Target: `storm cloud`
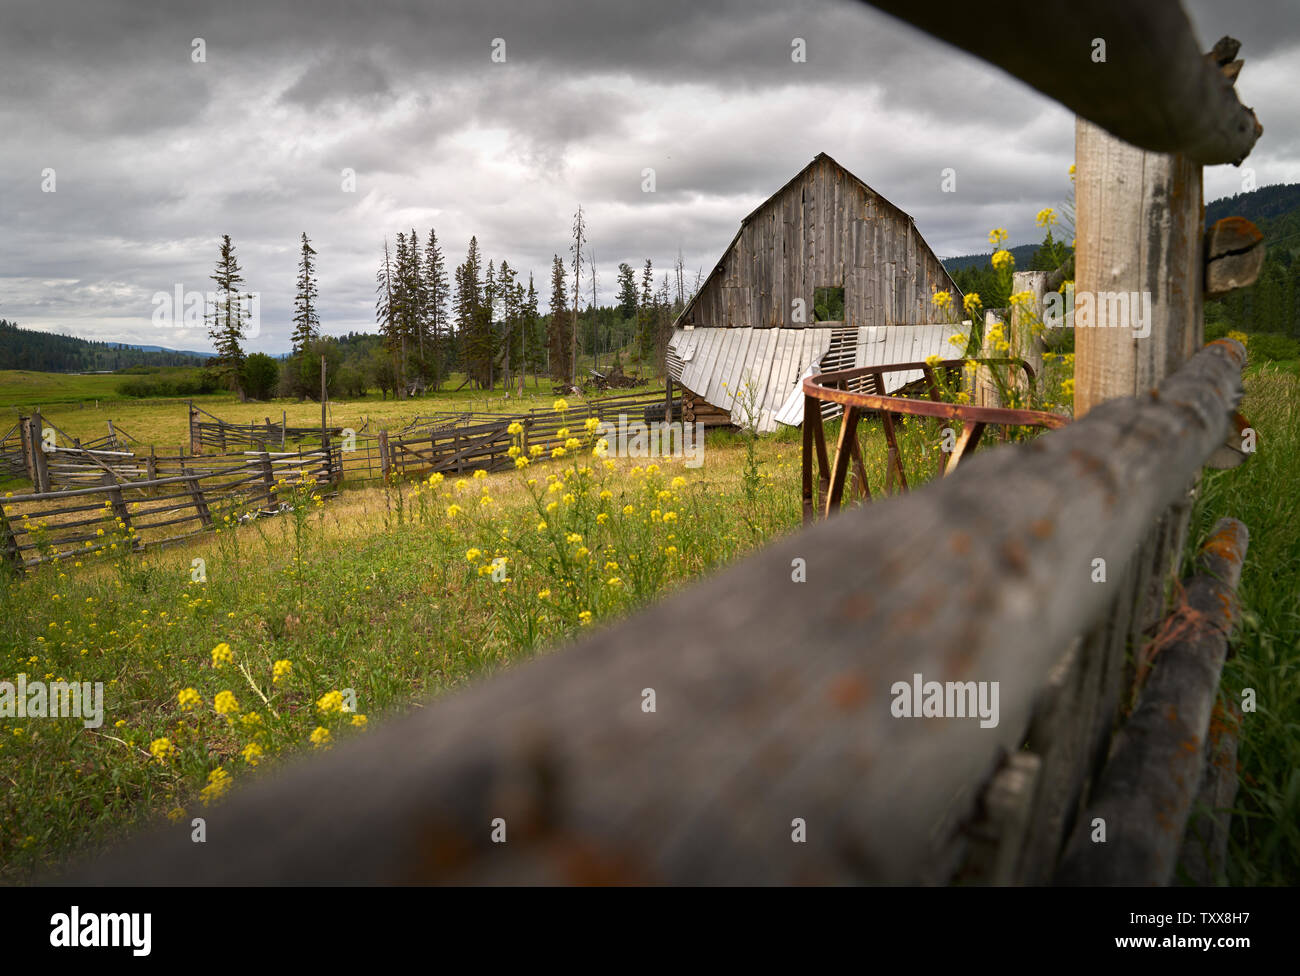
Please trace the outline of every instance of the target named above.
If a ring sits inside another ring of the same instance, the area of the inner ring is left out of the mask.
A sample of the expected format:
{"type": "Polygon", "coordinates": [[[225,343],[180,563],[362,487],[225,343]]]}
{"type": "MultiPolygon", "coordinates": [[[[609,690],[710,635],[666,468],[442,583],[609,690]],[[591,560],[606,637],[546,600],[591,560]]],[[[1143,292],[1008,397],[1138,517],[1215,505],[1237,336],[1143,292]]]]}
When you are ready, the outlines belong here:
{"type": "MultiPolygon", "coordinates": [[[[746,214],[819,152],[827,152],[912,216],[935,251],[948,255],[984,250],[990,227],[1006,226],[1014,244],[1038,238],[1032,216],[1066,198],[1074,121],[1068,112],[999,71],[861,4],[845,0],[474,3],[141,2],[137,0],[6,3],[0,26],[0,316],[34,328],[183,348],[210,348],[200,331],[159,330],[150,323],[153,293],[207,289],[221,234],[233,236],[249,287],[262,293],[263,330],[250,347],[275,352],[287,349],[299,234],[306,230],[318,251],[322,320],[325,331],[373,330],[374,273],[384,240],[401,230],[436,228],[451,263],[460,261],[472,233],[486,256],[536,274],[544,305],[551,256],[566,256],[573,210],[585,208],[603,302],[612,300],[618,262],[669,267],[680,249],[690,274],[708,272],[746,214]],[[941,172],[957,171],[957,193],[940,192],[941,172]],[[806,42],[807,62],[790,59],[795,38],[806,42]],[[655,193],[641,190],[646,168],[655,169],[655,193]],[[496,39],[504,43],[504,63],[491,58],[496,39]],[[345,189],[345,169],[356,173],[355,192],[345,189]],[[194,61],[195,39],[201,39],[206,60],[194,61]],[[56,192],[42,192],[52,169],[56,192]]],[[[1187,7],[1205,47],[1226,32],[1243,40],[1242,100],[1256,108],[1266,133],[1248,162],[1259,184],[1300,181],[1300,31],[1292,4],[1194,1],[1187,7]]],[[[1241,190],[1242,170],[1217,166],[1206,171],[1207,200],[1241,190]]]]}

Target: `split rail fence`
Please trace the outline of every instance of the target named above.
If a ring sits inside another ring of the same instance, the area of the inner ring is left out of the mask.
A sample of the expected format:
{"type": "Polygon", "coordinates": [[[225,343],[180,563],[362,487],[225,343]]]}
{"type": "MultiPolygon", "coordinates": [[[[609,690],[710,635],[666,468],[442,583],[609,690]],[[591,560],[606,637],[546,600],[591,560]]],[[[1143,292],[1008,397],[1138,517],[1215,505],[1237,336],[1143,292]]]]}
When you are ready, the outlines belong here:
{"type": "Polygon", "coordinates": [[[590,417],[616,424],[621,415],[635,421],[664,415],[665,398],[641,394],[582,402],[565,411],[539,410],[513,414],[451,413],[421,417],[395,434],[368,432],[368,422],[356,431],[332,427],[290,427],[286,424],[232,424],[190,405],[190,453],[161,454],[151,447],[147,455],[120,449],[114,432],[90,446],[69,437],[36,413],[22,419],[11,434],[15,452],[10,471],[27,473],[37,491],[0,497],[0,552],[9,567],[21,569],[53,559],[68,558],[111,545],[98,532],[109,509],[136,530],[134,547],[177,543],[213,527],[213,514],[276,513],[275,484],[283,478],[300,479],[303,474],[320,485],[422,476],[435,472],[456,474],[512,468],[510,424],[521,423],[525,448],[536,443],[548,451],[565,440],[558,433],[568,427],[576,436],[590,417]],[[58,436],[48,444],[46,430],[58,436]],[[215,445],[222,453],[203,453],[215,445]]]}
{"type": "Polygon", "coordinates": [[[1200,166],[1243,159],[1260,129],[1234,92],[1236,44],[1223,41],[1206,57],[1175,0],[1009,1],[992,11],[963,2],[882,0],[877,5],[1004,68],[1078,113],[1078,289],[1153,292],[1152,335],[1140,343],[1119,329],[1077,330],[1075,422],[1030,441],[980,452],[921,490],[836,513],[564,651],[539,657],[243,788],[207,813],[207,844],[192,844],[188,825],[164,826],[70,874],[79,883],[416,882],[1099,882],[1170,884],[1178,867],[1200,882],[1220,878],[1234,775],[1232,722],[1211,722],[1232,709],[1217,699],[1248,533],[1226,518],[1201,550],[1193,577],[1176,587],[1190,498],[1202,467],[1232,438],[1246,351],[1232,340],[1203,345],[1200,303],[1214,272],[1202,235],[1200,166]],[[974,695],[977,682],[1000,689],[996,720],[899,717],[898,696],[929,680],[974,695]],[[1093,38],[1106,38],[1109,62],[1092,60],[1093,38]],[[494,829],[505,823],[510,843],[494,843],[494,829]]]}

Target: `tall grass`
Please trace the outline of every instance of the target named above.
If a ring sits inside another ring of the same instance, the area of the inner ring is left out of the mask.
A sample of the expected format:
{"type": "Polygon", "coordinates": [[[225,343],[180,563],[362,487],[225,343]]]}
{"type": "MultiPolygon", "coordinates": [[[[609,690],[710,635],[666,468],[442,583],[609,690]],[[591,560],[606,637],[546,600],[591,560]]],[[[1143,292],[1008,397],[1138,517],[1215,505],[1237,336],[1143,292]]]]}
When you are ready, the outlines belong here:
{"type": "Polygon", "coordinates": [[[1225,672],[1221,695],[1240,704],[1243,689],[1254,689],[1258,710],[1244,715],[1239,750],[1240,787],[1233,817],[1227,878],[1231,884],[1300,884],[1300,521],[1296,495],[1300,487],[1300,377],[1285,368],[1266,366],[1248,375],[1242,411],[1258,433],[1258,452],[1239,468],[1207,473],[1192,514],[1188,551],[1205,538],[1220,516],[1242,519],[1251,535],[1240,587],[1243,616],[1225,672]]]}

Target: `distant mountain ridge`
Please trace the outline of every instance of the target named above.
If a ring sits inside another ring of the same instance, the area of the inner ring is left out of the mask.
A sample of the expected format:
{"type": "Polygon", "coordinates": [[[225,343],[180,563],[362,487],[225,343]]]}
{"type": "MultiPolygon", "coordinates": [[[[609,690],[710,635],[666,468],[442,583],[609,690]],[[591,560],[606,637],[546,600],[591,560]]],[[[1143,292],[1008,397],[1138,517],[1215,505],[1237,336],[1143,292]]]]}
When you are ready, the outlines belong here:
{"type": "MultiPolygon", "coordinates": [[[[950,273],[959,270],[970,268],[981,268],[990,263],[992,251],[983,253],[957,256],[949,258],[941,259],[944,266],[950,273]]],[[[1028,268],[1040,245],[1034,243],[1018,245],[1009,249],[1015,259],[1015,266],[1020,269],[1028,268]]]]}
{"type": "MultiPolygon", "coordinates": [[[[1284,244],[1294,254],[1300,253],[1300,184],[1275,184],[1217,199],[1205,205],[1205,219],[1207,229],[1220,219],[1231,216],[1243,217],[1255,223],[1264,234],[1267,245],[1284,244]]],[[[944,266],[950,272],[968,268],[982,268],[990,262],[992,251],[966,255],[943,259],[944,266]]],[[[1023,244],[1011,248],[1016,268],[1022,270],[1028,268],[1039,244],[1023,244]]]]}

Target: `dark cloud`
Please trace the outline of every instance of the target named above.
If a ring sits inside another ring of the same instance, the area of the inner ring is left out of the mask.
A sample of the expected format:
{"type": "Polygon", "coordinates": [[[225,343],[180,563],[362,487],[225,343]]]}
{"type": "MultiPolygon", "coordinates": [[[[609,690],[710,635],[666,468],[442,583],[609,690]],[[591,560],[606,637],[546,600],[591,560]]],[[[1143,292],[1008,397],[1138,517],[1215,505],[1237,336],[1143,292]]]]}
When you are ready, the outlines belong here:
{"type": "MultiPolygon", "coordinates": [[[[603,297],[613,295],[617,263],[670,265],[680,249],[689,271],[710,269],[746,214],[824,150],[912,216],[936,252],[949,255],[982,249],[991,226],[1007,226],[1015,243],[1037,237],[1032,215],[1065,199],[1073,147],[1073,117],[1019,82],[860,3],[831,0],[643,0],[442,3],[244,0],[214,4],[169,0],[10,0],[0,32],[0,314],[43,327],[177,346],[202,344],[196,335],[159,336],[149,323],[151,295],[176,286],[206,288],[221,233],[233,235],[250,285],[263,293],[263,331],[254,348],[286,348],[299,233],[307,230],[319,252],[323,320],[330,331],[373,328],[373,273],[384,240],[400,230],[437,228],[450,262],[460,261],[472,233],[487,256],[535,274],[545,303],[551,254],[566,256],[572,212],[580,202],[587,211],[603,297]],[[58,193],[41,193],[41,173],[56,170],[58,193]],[[957,193],[940,192],[941,172],[957,172],[957,193]],[[806,42],[806,64],[790,59],[794,38],[806,42]],[[206,43],[206,62],[191,60],[193,38],[206,43]],[[655,169],[655,193],[641,189],[644,169],[655,169]],[[505,63],[490,58],[496,37],[505,41],[505,63]],[[344,188],[343,169],[356,172],[355,193],[344,188]]],[[[1293,81],[1300,34],[1290,3],[1191,1],[1189,11],[1205,47],[1224,32],[1243,40],[1242,98],[1258,110],[1266,133],[1249,162],[1258,183],[1300,180],[1300,99],[1293,81]]],[[[1216,166],[1206,173],[1207,198],[1238,191],[1242,171],[1216,166]]],[[[1024,25],[1025,44],[1039,27],[1024,25]]]]}

